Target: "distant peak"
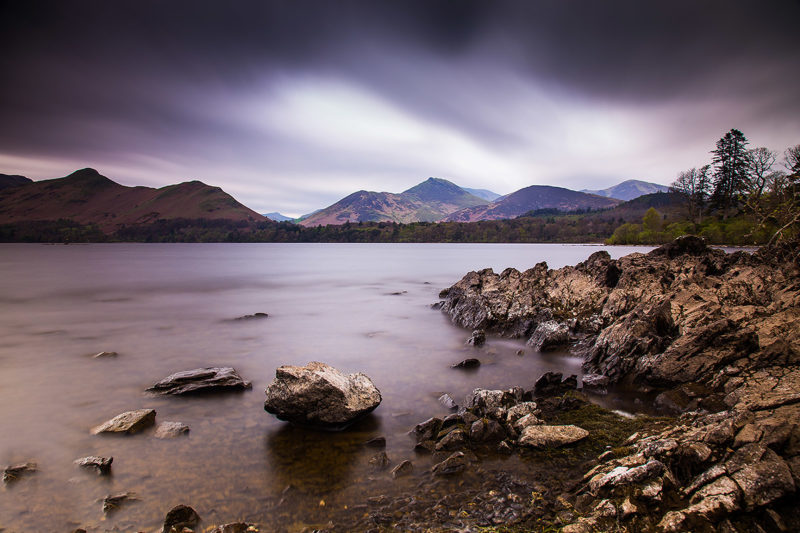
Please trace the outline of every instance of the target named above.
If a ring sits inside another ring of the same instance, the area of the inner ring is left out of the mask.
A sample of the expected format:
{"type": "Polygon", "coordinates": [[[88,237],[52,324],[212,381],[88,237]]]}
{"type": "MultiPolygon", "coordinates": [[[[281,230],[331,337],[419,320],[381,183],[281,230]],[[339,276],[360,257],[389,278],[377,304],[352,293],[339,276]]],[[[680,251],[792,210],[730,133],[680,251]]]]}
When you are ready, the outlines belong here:
{"type": "Polygon", "coordinates": [[[83,186],[102,186],[116,183],[102,175],[96,170],[92,168],[85,168],[76,171],[64,178],[67,182],[79,183],[83,186]]]}

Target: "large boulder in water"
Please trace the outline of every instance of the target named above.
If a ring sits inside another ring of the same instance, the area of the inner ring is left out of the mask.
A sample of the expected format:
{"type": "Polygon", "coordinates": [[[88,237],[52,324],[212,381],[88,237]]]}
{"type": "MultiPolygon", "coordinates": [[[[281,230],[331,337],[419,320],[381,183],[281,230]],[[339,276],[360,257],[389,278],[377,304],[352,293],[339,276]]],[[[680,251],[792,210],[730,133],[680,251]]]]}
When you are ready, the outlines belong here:
{"type": "Polygon", "coordinates": [[[308,426],[322,429],[335,430],[343,429],[359,418],[374,410],[382,400],[380,392],[375,386],[369,377],[362,373],[344,374],[332,366],[319,362],[312,362],[304,366],[281,366],[276,371],[276,377],[266,390],[265,410],[273,414],[278,418],[300,426],[308,426]]]}
{"type": "Polygon", "coordinates": [[[209,367],[178,372],[166,377],[146,390],[150,392],[168,395],[177,395],[218,391],[243,390],[251,388],[251,383],[243,380],[234,368],[226,367],[209,367]]]}

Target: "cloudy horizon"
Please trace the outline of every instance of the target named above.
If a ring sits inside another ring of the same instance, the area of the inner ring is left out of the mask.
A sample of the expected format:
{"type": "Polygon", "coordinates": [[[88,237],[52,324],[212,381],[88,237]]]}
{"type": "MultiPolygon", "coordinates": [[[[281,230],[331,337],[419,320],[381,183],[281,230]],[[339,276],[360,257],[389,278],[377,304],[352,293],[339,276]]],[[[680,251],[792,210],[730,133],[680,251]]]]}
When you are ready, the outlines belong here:
{"type": "Polygon", "coordinates": [[[800,36],[793,26],[800,13],[799,1],[675,2],[663,5],[629,1],[596,2],[450,1],[355,1],[239,2],[225,6],[209,2],[5,2],[0,9],[1,64],[6,79],[0,91],[0,173],[22,174],[36,180],[59,177],[88,166],[125,185],[161,186],[194,179],[221,187],[253,210],[299,215],[328,205],[359,189],[400,192],[431,176],[504,194],[535,184],[599,190],[630,178],[669,184],[680,171],[709,162],[714,143],[732,127],[743,131],[752,145],[781,151],[800,142],[800,100],[797,95],[800,36]]]}

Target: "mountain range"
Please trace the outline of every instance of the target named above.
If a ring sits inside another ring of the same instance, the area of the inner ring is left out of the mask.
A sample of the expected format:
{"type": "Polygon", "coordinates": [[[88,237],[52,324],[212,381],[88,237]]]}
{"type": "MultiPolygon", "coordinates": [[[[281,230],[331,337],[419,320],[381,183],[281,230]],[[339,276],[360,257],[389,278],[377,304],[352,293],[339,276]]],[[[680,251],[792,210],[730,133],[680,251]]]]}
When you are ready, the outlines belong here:
{"type": "Polygon", "coordinates": [[[663,185],[637,180],[627,180],[608,188],[599,190],[591,190],[587,189],[581,190],[581,192],[628,201],[647,194],[651,194],[659,192],[669,192],[669,187],[663,185]]]}
{"type": "Polygon", "coordinates": [[[263,216],[242,205],[220,188],[210,186],[196,180],[160,188],[122,186],[90,168],[85,168],[62,178],[32,182],[28,181],[0,189],[0,224],[47,220],[69,219],[81,224],[94,224],[107,234],[127,225],[142,225],[161,219],[220,219],[253,222],[266,220],[263,216]]]}

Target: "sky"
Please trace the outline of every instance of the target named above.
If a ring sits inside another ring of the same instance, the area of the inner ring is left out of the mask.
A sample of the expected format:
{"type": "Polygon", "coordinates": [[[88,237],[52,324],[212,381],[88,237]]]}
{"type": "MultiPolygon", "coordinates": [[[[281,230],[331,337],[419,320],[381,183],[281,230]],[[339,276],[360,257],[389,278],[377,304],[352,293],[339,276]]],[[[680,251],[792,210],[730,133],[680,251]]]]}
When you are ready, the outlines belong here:
{"type": "Polygon", "coordinates": [[[222,188],[259,213],[277,211],[294,216],[320,209],[359,189],[400,192],[433,175],[465,187],[487,188],[503,195],[533,184],[599,189],[633,178],[669,185],[680,171],[710,162],[715,142],[733,127],[742,130],[752,145],[780,151],[800,143],[800,45],[799,0],[724,1],[468,0],[275,0],[220,2],[171,0],[60,1],[0,0],[0,173],[25,175],[35,180],[62,177],[79,168],[92,167],[121,184],[156,187],[196,179],[222,188]]]}

